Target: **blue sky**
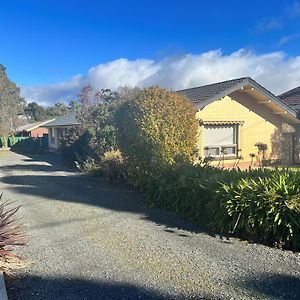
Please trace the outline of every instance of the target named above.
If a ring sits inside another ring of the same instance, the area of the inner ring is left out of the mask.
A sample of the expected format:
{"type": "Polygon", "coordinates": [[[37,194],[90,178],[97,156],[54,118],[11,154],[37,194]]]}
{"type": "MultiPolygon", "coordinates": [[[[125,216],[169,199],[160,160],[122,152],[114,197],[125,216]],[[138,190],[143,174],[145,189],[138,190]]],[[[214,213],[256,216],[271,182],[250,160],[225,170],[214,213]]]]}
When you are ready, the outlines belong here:
{"type": "MultiPolygon", "coordinates": [[[[260,78],[259,65],[270,64],[270,54],[275,69],[277,63],[289,72],[293,69],[289,62],[298,63],[300,34],[300,2],[292,1],[254,1],[248,2],[233,0],[214,1],[166,0],[156,1],[112,0],[108,1],[30,0],[23,1],[12,0],[1,3],[0,32],[1,36],[0,63],[6,66],[10,78],[23,88],[26,97],[45,103],[61,100],[65,97],[70,98],[83,84],[96,81],[99,87],[105,74],[115,81],[119,79],[111,75],[114,68],[118,73],[125,72],[135,74],[130,81],[120,81],[131,86],[141,82],[159,84],[158,78],[166,77],[168,74],[156,75],[157,70],[172,68],[174,61],[183,65],[182,58],[192,55],[202,62],[197,69],[191,69],[191,73],[198,74],[193,80],[179,83],[178,87],[207,82],[212,79],[212,75],[206,76],[207,80],[199,75],[199,70],[209,68],[210,65],[203,65],[205,55],[214,51],[220,51],[209,61],[218,59],[222,62],[229,58],[233,60],[235,56],[254,59],[257,64],[241,71],[218,73],[216,79],[227,79],[226,76],[249,75],[260,78]],[[58,85],[64,85],[64,92],[59,95],[58,85]],[[56,92],[52,99],[49,91],[55,87],[56,92]],[[146,74],[142,73],[145,68],[151,69],[146,74]],[[66,81],[70,90],[66,91],[66,81]],[[166,66],[166,61],[173,62],[166,66]],[[91,69],[95,74],[90,76],[91,69]],[[120,57],[127,61],[119,61],[120,57]]],[[[300,74],[296,73],[296,79],[290,84],[300,84],[300,74]]],[[[162,79],[162,85],[173,88],[175,84],[165,83],[162,79]]],[[[103,84],[112,85],[104,80],[103,84]]]]}

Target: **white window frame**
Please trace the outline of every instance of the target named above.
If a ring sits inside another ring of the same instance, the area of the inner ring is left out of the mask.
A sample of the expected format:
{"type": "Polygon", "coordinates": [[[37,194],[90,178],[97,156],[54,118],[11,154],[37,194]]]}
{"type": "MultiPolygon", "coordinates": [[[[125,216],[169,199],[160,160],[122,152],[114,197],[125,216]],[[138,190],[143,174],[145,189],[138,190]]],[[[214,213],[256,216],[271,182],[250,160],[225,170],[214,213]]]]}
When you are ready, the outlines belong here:
{"type": "Polygon", "coordinates": [[[234,131],[235,143],[231,144],[219,144],[206,146],[205,143],[206,143],[204,140],[204,157],[211,157],[215,159],[220,158],[229,159],[238,157],[238,153],[239,131],[239,124],[233,123],[227,123],[225,124],[204,124],[204,130],[210,126],[219,127],[230,126],[234,127],[234,131]],[[226,148],[227,150],[229,148],[233,149],[231,153],[226,152],[226,148]],[[214,153],[211,152],[214,151],[214,153]]]}

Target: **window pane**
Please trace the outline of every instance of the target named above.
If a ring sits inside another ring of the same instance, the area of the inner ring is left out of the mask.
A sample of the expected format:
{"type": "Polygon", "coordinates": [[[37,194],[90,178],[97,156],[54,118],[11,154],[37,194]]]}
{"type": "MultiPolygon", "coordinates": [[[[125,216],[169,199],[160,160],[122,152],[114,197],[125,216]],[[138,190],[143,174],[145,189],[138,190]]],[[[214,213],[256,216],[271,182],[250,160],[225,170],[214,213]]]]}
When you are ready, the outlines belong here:
{"type": "Polygon", "coordinates": [[[205,148],[205,157],[212,156],[216,156],[220,155],[220,148],[218,147],[208,147],[210,148],[205,148]]]}
{"type": "Polygon", "coordinates": [[[223,147],[224,154],[227,155],[232,155],[236,154],[236,148],[235,146],[233,147],[223,147]]]}
{"type": "Polygon", "coordinates": [[[237,143],[236,132],[236,126],[234,125],[206,125],[205,128],[205,146],[220,145],[230,145],[235,144],[237,143]]]}

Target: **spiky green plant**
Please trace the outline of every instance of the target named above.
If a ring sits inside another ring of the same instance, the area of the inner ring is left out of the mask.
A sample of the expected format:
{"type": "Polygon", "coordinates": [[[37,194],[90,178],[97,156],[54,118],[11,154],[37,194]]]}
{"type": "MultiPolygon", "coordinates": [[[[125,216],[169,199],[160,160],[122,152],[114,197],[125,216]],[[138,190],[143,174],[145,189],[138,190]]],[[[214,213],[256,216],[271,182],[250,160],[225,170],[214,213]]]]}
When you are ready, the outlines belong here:
{"type": "Polygon", "coordinates": [[[286,170],[281,171],[275,170],[264,177],[260,176],[253,178],[242,178],[236,182],[224,183],[216,190],[220,205],[219,210],[212,223],[214,228],[221,231],[234,234],[241,237],[258,241],[280,245],[285,248],[300,249],[300,173],[286,170]]]}
{"type": "MultiPolygon", "coordinates": [[[[21,225],[19,223],[19,219],[17,219],[16,214],[20,207],[20,206],[15,207],[11,208],[11,203],[5,202],[1,202],[0,205],[0,252],[5,249],[6,246],[13,246],[17,245],[20,246],[25,244],[25,234],[23,233],[21,225]]],[[[0,200],[2,200],[3,193],[0,194],[0,200]]]]}

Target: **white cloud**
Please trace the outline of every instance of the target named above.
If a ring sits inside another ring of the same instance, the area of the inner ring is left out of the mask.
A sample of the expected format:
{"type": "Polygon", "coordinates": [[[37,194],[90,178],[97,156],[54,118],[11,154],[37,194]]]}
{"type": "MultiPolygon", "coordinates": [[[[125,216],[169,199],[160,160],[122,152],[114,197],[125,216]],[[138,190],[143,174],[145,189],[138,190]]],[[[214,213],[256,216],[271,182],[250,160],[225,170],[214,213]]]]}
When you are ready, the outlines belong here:
{"type": "Polygon", "coordinates": [[[157,85],[175,90],[192,87],[245,76],[250,76],[271,91],[276,94],[283,92],[296,86],[300,85],[300,56],[288,57],[282,52],[273,52],[260,55],[244,49],[241,49],[228,55],[224,55],[220,50],[216,50],[198,54],[188,54],[177,57],[170,57],[157,62],[147,59],[130,60],[123,58],[93,67],[88,72],[85,76],[81,75],[76,76],[67,81],[52,85],[44,86],[29,86],[21,88],[22,94],[28,101],[36,101],[42,104],[48,105],[60,101],[68,102],[69,100],[74,99],[82,87],[88,83],[98,88],[105,88],[116,89],[121,86],[138,86],[142,87],[154,85],[157,85]]]}
{"type": "Polygon", "coordinates": [[[159,64],[155,64],[152,60],[139,59],[132,61],[122,58],[105,64],[104,63],[90,69],[87,76],[87,81],[93,86],[97,88],[111,88],[113,89],[119,86],[133,86],[138,85],[145,80],[156,73],[159,69],[159,64]]]}

